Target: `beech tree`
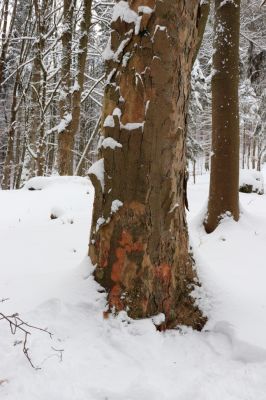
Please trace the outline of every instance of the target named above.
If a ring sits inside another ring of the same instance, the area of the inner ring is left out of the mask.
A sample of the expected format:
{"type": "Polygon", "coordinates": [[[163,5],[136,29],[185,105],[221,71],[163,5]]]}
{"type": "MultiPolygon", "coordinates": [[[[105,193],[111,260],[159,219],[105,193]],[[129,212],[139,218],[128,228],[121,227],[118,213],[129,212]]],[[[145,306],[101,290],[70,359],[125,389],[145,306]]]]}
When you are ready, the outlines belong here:
{"type": "Polygon", "coordinates": [[[211,169],[210,186],[208,207],[208,211],[205,223],[205,228],[208,233],[214,231],[225,213],[229,213],[237,221],[239,218],[239,109],[238,94],[239,72],[239,42],[240,20],[240,0],[235,0],[225,1],[215,0],[214,46],[213,63],[212,90],[212,146],[211,169]]]}
{"type": "Polygon", "coordinates": [[[187,104],[190,82],[190,75],[197,42],[197,20],[199,4],[198,0],[182,1],[131,0],[118,2],[114,8],[109,45],[104,54],[107,67],[107,80],[102,117],[102,136],[98,161],[90,168],[89,174],[95,187],[95,198],[89,252],[93,264],[97,265],[95,272],[96,279],[108,292],[109,309],[124,310],[133,318],[141,318],[160,313],[165,313],[165,327],[172,327],[178,324],[185,324],[200,329],[206,321],[191,297],[191,292],[198,281],[189,251],[185,210],[186,200],[186,170],[185,143],[187,104]]]}

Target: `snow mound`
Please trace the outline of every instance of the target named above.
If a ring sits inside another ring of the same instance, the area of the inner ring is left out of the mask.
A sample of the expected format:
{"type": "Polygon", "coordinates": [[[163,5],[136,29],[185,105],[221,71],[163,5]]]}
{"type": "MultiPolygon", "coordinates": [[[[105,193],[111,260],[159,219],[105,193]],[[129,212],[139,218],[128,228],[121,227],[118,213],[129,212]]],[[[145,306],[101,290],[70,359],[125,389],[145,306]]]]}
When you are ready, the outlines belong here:
{"type": "Polygon", "coordinates": [[[239,191],[245,193],[256,193],[260,194],[260,195],[264,193],[264,182],[263,175],[262,173],[255,170],[250,170],[242,169],[241,171],[240,169],[240,174],[239,191]]]}
{"type": "Polygon", "coordinates": [[[41,190],[46,189],[46,188],[51,186],[64,184],[65,185],[72,184],[76,184],[86,186],[88,186],[90,181],[86,178],[73,176],[52,176],[50,177],[35,177],[30,179],[24,184],[23,189],[28,190],[41,190]]]}
{"type": "MultiPolygon", "coordinates": [[[[0,322],[0,400],[11,400],[214,400],[265,400],[266,386],[266,297],[265,284],[266,196],[239,194],[244,211],[238,223],[227,217],[213,234],[206,235],[198,218],[192,220],[204,205],[208,192],[209,175],[197,177],[197,185],[189,184],[190,213],[189,218],[190,237],[202,285],[194,294],[210,318],[203,332],[196,332],[186,326],[160,333],[155,327],[164,321],[163,313],[148,319],[133,321],[122,311],[118,316],[106,315],[106,294],[93,278],[93,268],[87,254],[93,199],[93,189],[88,180],[79,178],[36,178],[24,186],[42,189],[35,192],[27,190],[0,191],[0,299],[9,297],[10,301],[0,303],[0,312],[9,313],[18,312],[25,321],[53,332],[52,338],[35,331],[29,339],[29,349],[33,362],[42,370],[36,371],[31,368],[23,353],[21,344],[14,346],[14,341],[22,337],[12,336],[8,325],[0,322]],[[75,223],[62,223],[70,214],[75,218],[75,223]],[[49,219],[51,210],[59,217],[54,220],[49,219]]],[[[120,202],[116,200],[113,206],[119,206],[120,202]]]]}

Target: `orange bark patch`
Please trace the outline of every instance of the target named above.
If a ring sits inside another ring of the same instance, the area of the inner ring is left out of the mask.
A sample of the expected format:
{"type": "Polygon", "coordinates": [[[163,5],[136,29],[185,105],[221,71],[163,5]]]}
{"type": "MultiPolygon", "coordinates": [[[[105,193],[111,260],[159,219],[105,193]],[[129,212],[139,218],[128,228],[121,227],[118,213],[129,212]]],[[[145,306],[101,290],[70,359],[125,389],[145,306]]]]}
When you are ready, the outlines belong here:
{"type": "Polygon", "coordinates": [[[156,266],[155,272],[155,276],[162,281],[166,283],[169,283],[171,279],[171,268],[168,264],[164,263],[166,264],[162,264],[157,267],[156,266]]]}
{"type": "Polygon", "coordinates": [[[110,315],[109,311],[104,311],[103,313],[103,317],[104,319],[108,319],[109,317],[109,313],[110,315]]]}
{"type": "Polygon", "coordinates": [[[168,319],[169,315],[170,315],[171,305],[171,301],[170,297],[169,297],[165,299],[163,303],[163,311],[167,319],[168,319]]]}
{"type": "Polygon", "coordinates": [[[117,260],[113,265],[112,269],[111,276],[112,281],[116,282],[120,282],[121,280],[121,274],[123,269],[125,258],[125,249],[124,249],[120,247],[116,249],[116,254],[117,260]]]}
{"type": "Polygon", "coordinates": [[[140,241],[134,242],[130,233],[124,230],[123,231],[121,237],[121,239],[119,243],[124,247],[127,253],[138,252],[139,252],[143,251],[143,245],[140,241]]]}
{"type": "Polygon", "coordinates": [[[124,230],[123,230],[121,235],[121,239],[118,243],[122,246],[116,249],[116,261],[113,265],[112,268],[111,277],[112,281],[117,283],[122,281],[122,274],[125,268],[126,262],[126,255],[131,253],[134,252],[139,252],[143,251],[143,244],[139,241],[135,242],[134,243],[131,235],[128,231],[124,230]]]}
{"type": "Polygon", "coordinates": [[[116,310],[119,311],[123,310],[123,305],[120,298],[121,294],[121,289],[119,285],[117,284],[115,285],[114,285],[109,294],[109,304],[111,308],[114,307],[115,307],[116,310]]]}

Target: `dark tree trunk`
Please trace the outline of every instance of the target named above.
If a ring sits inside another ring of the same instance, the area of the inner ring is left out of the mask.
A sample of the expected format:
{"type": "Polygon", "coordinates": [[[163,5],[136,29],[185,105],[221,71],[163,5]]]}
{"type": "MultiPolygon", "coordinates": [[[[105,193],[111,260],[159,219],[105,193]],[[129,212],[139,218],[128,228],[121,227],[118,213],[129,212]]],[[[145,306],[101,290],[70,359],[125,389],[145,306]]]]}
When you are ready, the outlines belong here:
{"type": "Polygon", "coordinates": [[[240,16],[240,0],[233,0],[221,3],[221,0],[215,0],[215,20],[213,64],[214,74],[212,80],[212,148],[210,188],[208,208],[208,212],[205,223],[205,229],[209,233],[215,230],[220,220],[224,214],[229,212],[237,222],[239,218],[239,113],[238,94],[239,72],[239,38],[240,16]]]}
{"type": "Polygon", "coordinates": [[[73,20],[74,5],[72,0],[64,0],[63,4],[64,10],[64,30],[62,34],[62,49],[61,72],[61,90],[59,103],[61,122],[64,122],[64,128],[59,132],[58,139],[58,168],[60,175],[72,175],[73,165],[73,158],[74,138],[71,132],[70,128],[72,115],[71,110],[72,105],[71,102],[71,88],[72,80],[71,75],[72,53],[73,20]]]}
{"type": "Polygon", "coordinates": [[[252,169],[255,169],[256,167],[256,156],[257,142],[256,138],[254,135],[252,142],[252,169]]]}
{"type": "Polygon", "coordinates": [[[245,162],[246,146],[246,135],[245,126],[243,132],[243,137],[242,152],[242,169],[246,168],[245,167],[245,162]]]}
{"type": "Polygon", "coordinates": [[[72,36],[72,27],[73,11],[70,6],[72,2],[69,0],[64,0],[65,20],[69,21],[68,24],[69,29],[62,35],[63,52],[62,67],[62,82],[63,90],[66,96],[61,101],[61,118],[65,119],[67,114],[71,117],[69,122],[61,133],[59,133],[59,138],[58,142],[59,146],[58,153],[58,167],[60,175],[73,175],[73,153],[75,138],[78,132],[80,124],[81,101],[81,97],[83,90],[87,55],[89,30],[91,23],[91,0],[83,0],[83,10],[80,31],[79,49],[77,59],[77,71],[75,79],[75,85],[73,94],[70,93],[71,79],[71,70],[70,72],[72,54],[71,50],[72,36]]]}
{"type": "Polygon", "coordinates": [[[102,130],[105,138],[102,143],[99,161],[88,171],[96,190],[89,253],[93,263],[97,265],[95,272],[96,279],[108,292],[109,309],[126,310],[132,318],[142,318],[163,312],[165,316],[165,327],[172,327],[178,324],[185,324],[200,329],[205,321],[190,295],[193,285],[197,283],[196,274],[189,251],[185,207],[187,203],[186,190],[187,181],[185,151],[186,116],[192,64],[196,46],[198,1],[148,0],[134,0],[128,2],[127,21],[119,17],[112,24],[110,50],[106,52],[108,80],[105,93],[102,130]]]}
{"type": "Polygon", "coordinates": [[[247,159],[247,168],[250,169],[250,162],[251,146],[251,139],[249,135],[248,140],[248,144],[247,159]]]}
{"type": "Polygon", "coordinates": [[[206,0],[202,2],[201,3],[198,13],[198,34],[196,40],[196,50],[194,54],[193,61],[193,65],[194,63],[201,47],[202,42],[205,30],[209,15],[210,9],[210,0],[206,0]]]}

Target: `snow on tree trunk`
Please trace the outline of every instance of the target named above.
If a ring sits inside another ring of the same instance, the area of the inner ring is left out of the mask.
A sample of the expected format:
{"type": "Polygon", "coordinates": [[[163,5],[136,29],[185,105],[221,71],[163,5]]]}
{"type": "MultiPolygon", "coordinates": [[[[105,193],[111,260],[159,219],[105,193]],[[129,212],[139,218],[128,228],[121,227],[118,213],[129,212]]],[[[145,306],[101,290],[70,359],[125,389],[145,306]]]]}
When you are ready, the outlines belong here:
{"type": "Polygon", "coordinates": [[[239,220],[239,114],[238,93],[239,71],[239,37],[240,15],[240,0],[215,0],[215,6],[214,43],[213,66],[212,89],[212,144],[211,173],[208,212],[205,223],[205,228],[208,233],[214,231],[223,215],[229,212],[235,220],[239,220]]]}
{"type": "Polygon", "coordinates": [[[111,38],[104,55],[107,62],[107,82],[104,101],[102,127],[103,135],[99,159],[88,172],[96,189],[89,252],[93,264],[97,265],[95,272],[96,280],[108,291],[109,309],[126,310],[132,318],[141,318],[160,313],[165,313],[165,327],[171,327],[177,324],[185,324],[200,329],[205,321],[190,294],[197,280],[189,250],[185,208],[186,202],[186,169],[185,148],[186,114],[193,57],[196,46],[198,1],[146,0],[134,0],[129,2],[121,1],[115,5],[112,23],[111,38]]]}
{"type": "Polygon", "coordinates": [[[72,39],[73,10],[70,0],[65,0],[65,23],[66,29],[62,36],[63,51],[62,64],[62,88],[60,104],[61,118],[61,124],[62,128],[59,131],[58,168],[61,175],[73,175],[73,153],[75,137],[78,132],[80,123],[81,97],[83,90],[87,56],[88,41],[89,29],[91,25],[91,10],[92,0],[83,0],[82,7],[82,18],[80,24],[80,35],[77,59],[77,69],[73,86],[71,89],[71,67],[72,51],[71,47],[72,39]]]}
{"type": "Polygon", "coordinates": [[[74,138],[70,128],[72,119],[71,106],[72,108],[71,99],[71,73],[72,47],[73,23],[74,3],[70,0],[64,0],[64,18],[62,38],[62,49],[61,72],[61,88],[59,104],[61,121],[58,127],[58,168],[60,175],[72,175],[73,171],[73,158],[74,138]]]}
{"type": "Polygon", "coordinates": [[[81,31],[81,36],[79,42],[79,50],[77,58],[77,71],[73,90],[72,103],[72,114],[71,129],[71,133],[74,138],[78,132],[80,123],[81,101],[81,95],[83,90],[86,65],[87,58],[88,40],[89,30],[91,23],[91,8],[92,0],[83,0],[83,12],[80,29],[81,31]]]}

